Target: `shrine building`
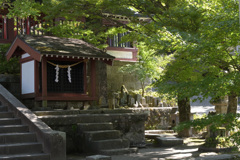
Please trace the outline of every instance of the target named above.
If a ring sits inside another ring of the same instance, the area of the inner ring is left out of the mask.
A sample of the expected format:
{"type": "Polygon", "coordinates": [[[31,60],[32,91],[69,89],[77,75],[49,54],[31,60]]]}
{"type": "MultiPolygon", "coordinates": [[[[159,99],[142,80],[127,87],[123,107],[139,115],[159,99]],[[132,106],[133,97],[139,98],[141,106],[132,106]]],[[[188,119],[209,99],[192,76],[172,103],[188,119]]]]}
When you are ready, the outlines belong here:
{"type": "Polygon", "coordinates": [[[114,57],[99,49],[79,39],[63,38],[48,36],[18,35],[13,42],[6,55],[8,60],[13,57],[16,56],[20,57],[21,75],[21,91],[22,99],[33,99],[36,101],[41,101],[45,102],[50,101],[97,101],[100,96],[107,97],[106,84],[107,75],[106,70],[106,65],[112,65],[113,63],[114,57]]]}

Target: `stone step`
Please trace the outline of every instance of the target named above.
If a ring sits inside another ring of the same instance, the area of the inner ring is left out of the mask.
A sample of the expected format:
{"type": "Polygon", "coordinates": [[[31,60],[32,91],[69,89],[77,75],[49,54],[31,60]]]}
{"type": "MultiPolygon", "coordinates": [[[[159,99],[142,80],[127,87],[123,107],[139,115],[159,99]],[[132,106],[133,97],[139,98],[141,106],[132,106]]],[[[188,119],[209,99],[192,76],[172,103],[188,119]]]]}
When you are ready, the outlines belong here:
{"type": "Polygon", "coordinates": [[[115,110],[107,109],[98,109],[92,110],[93,109],[89,110],[60,110],[44,111],[37,111],[33,112],[38,116],[42,116],[57,115],[69,115],[86,114],[103,114],[120,113],[133,113],[133,111],[129,109],[130,110],[124,109],[113,109],[115,110]]]}
{"type": "Polygon", "coordinates": [[[8,144],[0,145],[0,155],[6,155],[23,154],[29,154],[29,155],[33,153],[42,153],[42,144],[40,143],[20,143],[16,144],[8,144]]]}
{"type": "Polygon", "coordinates": [[[0,112],[0,119],[3,118],[14,118],[13,113],[14,112],[0,112]]]}
{"type": "Polygon", "coordinates": [[[10,155],[6,155],[0,156],[0,160],[50,160],[50,155],[48,154],[40,153],[40,154],[38,153],[36,154],[24,154],[10,155]]]}
{"type": "Polygon", "coordinates": [[[138,152],[138,148],[119,148],[121,149],[116,149],[102,150],[99,151],[99,154],[108,155],[121,155],[126,154],[137,153],[138,152]]]}
{"type": "Polygon", "coordinates": [[[120,137],[120,131],[116,130],[103,130],[99,131],[88,131],[84,132],[85,138],[88,141],[96,141],[100,140],[115,139],[119,139],[120,137]]]}
{"type": "Polygon", "coordinates": [[[0,126],[0,133],[17,133],[28,132],[29,130],[28,126],[24,125],[4,125],[0,126]]]}
{"type": "Polygon", "coordinates": [[[3,125],[20,125],[21,123],[21,119],[17,118],[4,118],[0,119],[0,126],[3,125]]]}
{"type": "Polygon", "coordinates": [[[78,125],[78,128],[80,132],[83,131],[81,132],[86,131],[90,131],[105,130],[112,130],[113,128],[113,124],[111,122],[107,122],[105,123],[80,123],[76,124],[78,125]]]}
{"type": "Polygon", "coordinates": [[[24,143],[37,142],[36,134],[27,132],[28,133],[12,133],[0,134],[0,145],[3,144],[7,144],[20,143],[24,143]]]}
{"type": "Polygon", "coordinates": [[[8,107],[6,106],[0,106],[0,112],[7,112],[8,111],[8,107]]]}
{"type": "Polygon", "coordinates": [[[170,137],[156,137],[155,142],[156,142],[155,145],[161,147],[171,147],[179,145],[182,145],[183,144],[183,140],[182,138],[170,137]]]}
{"type": "Polygon", "coordinates": [[[108,140],[103,140],[95,141],[91,142],[91,145],[90,145],[93,151],[96,152],[100,151],[101,150],[116,149],[125,148],[129,148],[130,144],[128,140],[124,139],[112,139],[108,140]]]}
{"type": "Polygon", "coordinates": [[[60,111],[57,110],[55,111],[35,111],[34,113],[38,116],[42,116],[57,115],[73,115],[80,114],[80,110],[58,110],[60,111]]]}

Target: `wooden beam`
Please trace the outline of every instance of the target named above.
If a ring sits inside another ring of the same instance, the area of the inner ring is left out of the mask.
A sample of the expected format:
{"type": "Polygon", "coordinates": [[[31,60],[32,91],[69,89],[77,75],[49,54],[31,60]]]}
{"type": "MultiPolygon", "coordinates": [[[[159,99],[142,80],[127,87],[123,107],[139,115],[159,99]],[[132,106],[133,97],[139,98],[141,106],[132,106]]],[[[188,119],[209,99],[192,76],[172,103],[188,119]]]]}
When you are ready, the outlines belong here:
{"type": "Polygon", "coordinates": [[[7,36],[8,31],[7,24],[7,18],[5,16],[3,19],[4,23],[3,26],[4,30],[4,34],[3,38],[6,39],[8,39],[8,34],[7,36]]]}
{"type": "Polygon", "coordinates": [[[39,96],[39,62],[35,60],[35,65],[34,66],[35,72],[33,73],[35,73],[34,77],[35,81],[35,95],[38,96],[39,96]]]}
{"type": "Polygon", "coordinates": [[[29,35],[30,35],[30,23],[29,16],[26,21],[26,34],[29,35]]]}
{"type": "Polygon", "coordinates": [[[102,61],[108,65],[113,66],[113,60],[111,59],[109,60],[104,60],[102,61]]]}
{"type": "Polygon", "coordinates": [[[47,61],[45,57],[43,57],[42,60],[42,96],[43,98],[47,97],[47,61]]]}
{"type": "Polygon", "coordinates": [[[8,23],[7,30],[8,35],[8,39],[12,42],[13,41],[15,37],[14,32],[14,20],[12,17],[11,19],[7,19],[8,23]]]}
{"type": "Polygon", "coordinates": [[[95,97],[96,95],[96,61],[94,60],[90,60],[91,70],[90,77],[90,81],[91,85],[90,83],[91,89],[91,97],[95,97]]]}
{"type": "Polygon", "coordinates": [[[33,60],[33,58],[31,57],[27,57],[23,59],[20,59],[19,62],[22,63],[28,62],[33,60]]]}
{"type": "Polygon", "coordinates": [[[83,81],[84,87],[84,94],[88,93],[87,92],[87,85],[88,87],[87,78],[87,62],[84,62],[84,68],[83,66],[84,72],[83,70],[84,78],[84,83],[83,81]]]}

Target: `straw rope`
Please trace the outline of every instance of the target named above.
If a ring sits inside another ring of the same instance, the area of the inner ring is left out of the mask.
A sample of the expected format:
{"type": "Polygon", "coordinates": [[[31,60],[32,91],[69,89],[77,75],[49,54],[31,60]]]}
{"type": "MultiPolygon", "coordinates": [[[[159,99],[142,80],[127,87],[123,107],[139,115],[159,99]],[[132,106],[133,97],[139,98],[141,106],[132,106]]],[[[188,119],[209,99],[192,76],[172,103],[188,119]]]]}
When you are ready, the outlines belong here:
{"type": "Polygon", "coordinates": [[[49,61],[47,61],[48,63],[56,67],[57,66],[60,68],[64,68],[73,67],[81,63],[89,61],[87,60],[82,60],[84,61],[80,61],[76,63],[69,65],[59,65],[49,61]]]}

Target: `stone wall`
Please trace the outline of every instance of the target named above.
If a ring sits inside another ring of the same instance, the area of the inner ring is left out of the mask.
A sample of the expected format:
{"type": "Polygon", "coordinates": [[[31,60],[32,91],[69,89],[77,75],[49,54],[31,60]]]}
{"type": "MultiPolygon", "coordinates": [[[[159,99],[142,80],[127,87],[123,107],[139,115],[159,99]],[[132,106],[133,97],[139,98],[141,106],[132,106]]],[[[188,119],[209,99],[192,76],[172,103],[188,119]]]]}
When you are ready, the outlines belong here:
{"type": "Polygon", "coordinates": [[[97,89],[97,95],[99,99],[98,100],[97,105],[102,106],[106,106],[107,104],[108,95],[107,92],[108,88],[107,87],[108,82],[107,77],[107,66],[109,66],[101,61],[97,61],[96,66],[96,75],[97,73],[96,79],[97,77],[96,81],[97,89]]]}
{"type": "Polygon", "coordinates": [[[19,99],[21,94],[20,76],[18,75],[12,75],[4,74],[0,74],[0,84],[1,84],[11,93],[16,97],[19,99]]]}
{"type": "Polygon", "coordinates": [[[143,108],[132,108],[132,111],[136,113],[147,113],[148,115],[147,121],[145,123],[145,128],[146,130],[165,129],[171,129],[174,125],[172,121],[174,117],[175,112],[177,111],[177,107],[147,107],[143,108]]]}
{"type": "Polygon", "coordinates": [[[120,130],[122,134],[122,137],[127,139],[129,140],[131,145],[136,146],[145,143],[145,136],[144,132],[145,130],[144,125],[147,118],[147,114],[143,113],[113,113],[111,114],[82,114],[74,115],[56,116],[50,117],[52,116],[45,116],[47,117],[42,116],[42,120],[52,128],[52,129],[64,132],[66,132],[67,142],[67,152],[80,152],[81,148],[80,147],[83,142],[79,142],[79,137],[77,136],[81,133],[76,132],[78,131],[78,125],[76,124],[83,123],[91,123],[112,122],[115,130],[120,130]]]}
{"type": "MultiPolygon", "coordinates": [[[[119,68],[125,65],[130,64],[137,63],[135,62],[128,62],[118,61],[114,61],[113,66],[107,66],[107,79],[108,83],[107,88],[108,86],[108,92],[110,93],[114,91],[115,92],[120,90],[122,85],[126,85],[124,86],[129,90],[136,90],[141,89],[141,86],[140,82],[135,74],[123,73],[122,74],[119,70],[119,68]]],[[[151,82],[149,79],[146,83],[146,84],[150,84],[151,82]]]]}

